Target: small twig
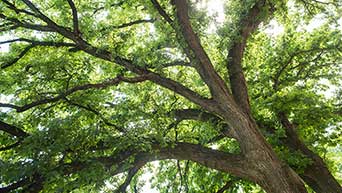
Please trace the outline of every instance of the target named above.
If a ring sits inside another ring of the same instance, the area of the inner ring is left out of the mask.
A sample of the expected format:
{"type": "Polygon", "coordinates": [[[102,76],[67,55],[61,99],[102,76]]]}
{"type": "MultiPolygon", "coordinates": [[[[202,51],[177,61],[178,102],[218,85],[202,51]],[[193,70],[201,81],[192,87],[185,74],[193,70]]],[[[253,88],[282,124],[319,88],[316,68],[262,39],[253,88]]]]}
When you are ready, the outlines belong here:
{"type": "Polygon", "coordinates": [[[3,69],[7,68],[15,64],[16,63],[22,58],[34,47],[35,47],[34,45],[30,45],[26,47],[25,46],[24,50],[22,50],[18,56],[6,64],[2,65],[0,68],[3,69]]]}
{"type": "Polygon", "coordinates": [[[114,26],[113,28],[118,28],[116,29],[128,27],[134,25],[144,23],[152,23],[156,20],[154,19],[141,19],[137,20],[130,22],[122,24],[118,26],[114,26]]]}
{"type": "Polygon", "coordinates": [[[72,101],[66,98],[64,99],[70,104],[93,113],[98,116],[100,117],[100,118],[103,122],[105,124],[109,126],[111,126],[118,130],[119,131],[123,133],[126,133],[127,131],[125,129],[118,126],[110,122],[105,118],[104,117],[101,113],[90,107],[90,105],[84,106],[86,105],[79,104],[72,101]]]}
{"type": "Polygon", "coordinates": [[[20,145],[22,141],[23,140],[18,140],[16,143],[3,147],[0,148],[0,152],[3,151],[5,151],[11,149],[20,145]]]}

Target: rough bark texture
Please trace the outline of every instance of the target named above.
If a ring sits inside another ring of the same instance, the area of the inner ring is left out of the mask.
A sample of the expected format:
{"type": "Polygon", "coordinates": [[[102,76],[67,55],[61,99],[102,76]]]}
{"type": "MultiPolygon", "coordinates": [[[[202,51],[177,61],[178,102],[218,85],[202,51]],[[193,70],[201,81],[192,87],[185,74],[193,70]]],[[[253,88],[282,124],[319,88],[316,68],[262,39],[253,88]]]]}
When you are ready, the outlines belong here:
{"type": "Polygon", "coordinates": [[[243,58],[247,40],[250,35],[258,26],[262,21],[260,18],[259,14],[261,10],[265,3],[263,0],[256,3],[249,11],[246,17],[242,18],[240,26],[240,30],[239,33],[242,39],[237,38],[229,50],[228,55],[227,65],[232,93],[235,101],[245,113],[251,116],[250,106],[248,94],[247,83],[243,72],[242,63],[243,58]]]}
{"type": "Polygon", "coordinates": [[[285,129],[286,133],[286,137],[284,141],[287,146],[294,150],[299,151],[312,160],[312,164],[311,164],[305,169],[304,173],[300,175],[305,182],[317,193],[342,193],[342,188],[336,180],[331,174],[321,157],[309,149],[300,139],[297,133],[296,133],[294,125],[289,121],[285,113],[282,112],[277,115],[285,129]]]}
{"type": "Polygon", "coordinates": [[[221,114],[225,119],[231,123],[233,123],[232,128],[234,128],[238,136],[237,140],[239,141],[241,150],[246,159],[246,165],[250,173],[249,179],[255,182],[261,186],[269,193],[302,193],[307,192],[302,180],[300,178],[290,167],[278,159],[271,147],[268,144],[265,139],[259,131],[259,130],[246,114],[237,111],[221,114]]]}
{"type": "MultiPolygon", "coordinates": [[[[211,91],[213,99],[212,105],[210,109],[204,108],[208,111],[213,112],[221,116],[235,132],[243,155],[245,159],[244,168],[248,173],[248,178],[262,186],[268,192],[273,193],[283,193],[306,192],[305,186],[298,175],[292,171],[292,169],[282,163],[277,157],[272,149],[267,143],[265,139],[259,131],[254,121],[249,112],[249,103],[244,101],[239,102],[236,100],[232,100],[231,96],[220,76],[218,76],[213,67],[209,58],[202,47],[199,39],[195,34],[192,29],[188,15],[187,2],[182,0],[175,0],[174,3],[176,7],[178,20],[183,37],[199,62],[199,66],[195,67],[198,72],[211,91]]],[[[240,76],[238,76],[237,85],[231,85],[239,91],[244,90],[241,96],[236,96],[242,100],[248,100],[248,95],[245,81],[241,70],[240,76]],[[242,88],[240,83],[245,84],[242,88]]],[[[240,56],[236,56],[238,61],[233,65],[237,68],[241,68],[241,62],[246,39],[243,44],[237,46],[243,48],[237,51],[240,56]]],[[[253,21],[251,26],[247,25],[243,29],[245,40],[255,25],[253,21]]],[[[258,6],[252,12],[251,17],[255,16],[258,12],[258,6]]],[[[250,21],[246,19],[247,23],[250,21]]]]}
{"type": "MultiPolygon", "coordinates": [[[[262,20],[260,20],[259,14],[266,1],[258,1],[249,11],[245,18],[241,19],[241,28],[240,30],[241,40],[237,40],[229,51],[228,56],[228,62],[227,66],[229,73],[230,83],[234,100],[242,110],[246,114],[250,117],[251,125],[254,125],[254,121],[250,109],[247,85],[244,75],[242,65],[242,60],[247,40],[251,33],[255,30],[262,20]]],[[[283,123],[287,129],[287,145],[293,149],[301,151],[307,156],[311,158],[314,162],[313,164],[309,166],[301,176],[303,180],[305,180],[307,184],[317,192],[321,193],[326,192],[341,192],[341,187],[329,171],[320,157],[306,147],[304,143],[300,141],[297,135],[289,123],[283,123]]],[[[242,136],[239,133],[238,136],[242,136]]]]}

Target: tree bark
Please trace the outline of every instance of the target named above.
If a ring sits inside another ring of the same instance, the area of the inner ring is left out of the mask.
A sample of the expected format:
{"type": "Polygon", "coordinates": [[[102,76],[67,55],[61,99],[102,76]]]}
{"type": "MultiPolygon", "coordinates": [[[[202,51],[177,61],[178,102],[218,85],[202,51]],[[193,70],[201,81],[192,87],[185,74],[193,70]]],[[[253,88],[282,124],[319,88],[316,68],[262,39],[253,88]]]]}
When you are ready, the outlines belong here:
{"type": "MultiPolygon", "coordinates": [[[[251,10],[246,19],[242,20],[241,34],[244,41],[235,43],[229,53],[229,57],[232,61],[228,65],[231,80],[232,96],[225,82],[215,70],[209,57],[202,46],[198,37],[192,28],[188,13],[188,6],[186,0],[174,0],[176,7],[176,14],[181,32],[189,50],[189,59],[194,58],[197,62],[195,68],[212,93],[212,99],[205,98],[182,84],[148,69],[140,67],[129,60],[107,50],[103,50],[93,46],[80,36],[78,25],[77,10],[72,1],[68,1],[72,10],[73,20],[73,30],[59,25],[45,15],[29,0],[22,0],[35,14],[29,12],[21,11],[45,22],[46,26],[17,22],[17,26],[38,31],[48,31],[57,33],[74,42],[71,46],[83,51],[95,57],[117,64],[138,75],[145,76],[149,80],[182,96],[205,109],[222,117],[227,124],[233,131],[240,145],[242,156],[233,155],[201,147],[197,145],[179,144],[174,148],[162,149],[158,152],[139,154],[141,161],[146,162],[158,159],[165,159],[192,160],[207,167],[231,173],[248,179],[260,185],[269,193],[307,193],[305,186],[301,179],[290,167],[279,160],[275,153],[260,132],[250,112],[247,85],[241,65],[244,50],[248,36],[255,30],[260,20],[255,20],[258,16],[262,7],[267,2],[263,0],[259,1],[251,10]]],[[[38,192],[43,188],[44,176],[37,175],[25,185],[28,192],[38,192]]],[[[303,179],[308,179],[314,187],[320,187],[322,191],[325,191],[321,184],[313,180],[312,176],[319,176],[321,170],[316,171],[313,163],[313,167],[303,179]]],[[[25,133],[5,123],[1,123],[4,131],[15,136],[25,136],[25,133]]],[[[117,162],[127,167],[127,163],[122,163],[131,156],[127,150],[123,156],[109,159],[110,166],[117,162]]],[[[35,106],[58,101],[58,97],[30,104],[30,108],[35,106]]],[[[17,113],[26,110],[10,104],[0,104],[0,106],[17,109],[17,113]]],[[[164,12],[159,11],[169,24],[173,22],[164,12]]],[[[17,187],[24,181],[20,181],[5,188],[17,187]]],[[[118,167],[117,173],[125,171],[126,167],[118,167]]],[[[317,156],[317,163],[325,163],[317,156]]],[[[8,19],[3,13],[2,18],[8,19]]],[[[156,6],[158,1],[152,1],[156,6]]],[[[18,20],[11,20],[14,24],[18,20]]],[[[74,166],[73,170],[78,170],[74,166]]]]}
{"type": "Polygon", "coordinates": [[[267,193],[306,193],[307,191],[301,178],[286,164],[279,159],[271,147],[260,132],[254,121],[235,104],[234,106],[221,107],[221,112],[219,113],[230,126],[237,134],[237,141],[239,142],[241,151],[245,158],[245,166],[249,172],[249,179],[260,185],[267,193]]]}
{"type": "Polygon", "coordinates": [[[303,180],[317,193],[342,193],[342,188],[339,184],[331,174],[321,158],[320,157],[316,155],[312,155],[313,157],[317,157],[312,159],[313,163],[306,168],[303,174],[300,175],[303,180]]]}
{"type": "MultiPolygon", "coordinates": [[[[265,1],[260,0],[250,9],[246,15],[246,17],[241,20],[241,25],[240,34],[242,38],[241,40],[237,40],[229,50],[228,55],[228,62],[227,64],[232,92],[234,100],[241,110],[249,116],[252,127],[258,128],[254,125],[254,120],[251,114],[250,106],[249,102],[247,84],[243,73],[243,69],[241,64],[247,40],[251,33],[255,30],[262,20],[260,19],[259,14],[263,6],[265,6],[265,1]]],[[[313,160],[313,164],[310,165],[301,176],[303,180],[305,180],[308,185],[318,193],[331,193],[333,192],[342,193],[341,187],[331,174],[320,157],[310,150],[305,144],[300,141],[291,124],[286,126],[287,130],[287,141],[286,145],[292,149],[300,151],[313,160]]],[[[239,140],[247,139],[248,135],[239,140]]],[[[238,136],[241,136],[238,130],[238,136]]],[[[266,144],[265,149],[267,148],[268,144],[266,144]]]]}
{"type": "Polygon", "coordinates": [[[277,115],[285,129],[286,133],[286,138],[284,141],[286,145],[290,148],[294,150],[299,151],[312,160],[312,162],[305,170],[303,174],[300,174],[301,178],[317,193],[342,193],[342,188],[336,180],[331,174],[321,157],[314,152],[309,149],[300,139],[297,133],[296,133],[294,125],[289,121],[285,113],[282,112],[277,115]]]}

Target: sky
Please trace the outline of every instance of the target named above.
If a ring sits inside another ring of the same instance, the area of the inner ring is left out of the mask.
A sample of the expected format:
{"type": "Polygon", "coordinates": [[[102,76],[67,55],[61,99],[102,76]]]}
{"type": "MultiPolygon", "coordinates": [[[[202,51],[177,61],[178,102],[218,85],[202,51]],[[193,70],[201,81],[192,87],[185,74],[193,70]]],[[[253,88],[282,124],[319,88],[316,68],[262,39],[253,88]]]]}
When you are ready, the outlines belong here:
{"type": "MultiPolygon", "coordinates": [[[[1,44],[0,47],[0,52],[8,52],[9,50],[9,44],[1,44]]],[[[2,35],[4,36],[0,36],[0,42],[11,39],[13,38],[9,35],[2,35]]]]}

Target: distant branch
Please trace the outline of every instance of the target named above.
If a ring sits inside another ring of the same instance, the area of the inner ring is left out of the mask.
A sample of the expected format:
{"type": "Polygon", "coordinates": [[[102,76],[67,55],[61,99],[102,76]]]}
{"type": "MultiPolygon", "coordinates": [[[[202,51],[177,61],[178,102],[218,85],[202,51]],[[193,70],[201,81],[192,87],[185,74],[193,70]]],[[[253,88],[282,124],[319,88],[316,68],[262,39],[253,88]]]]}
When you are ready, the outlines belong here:
{"type": "Polygon", "coordinates": [[[1,13],[0,14],[0,18],[5,20],[9,22],[4,26],[1,27],[4,28],[5,26],[5,30],[0,30],[1,31],[6,31],[14,29],[21,27],[28,29],[33,30],[44,32],[54,32],[54,29],[47,25],[42,25],[29,23],[22,21],[21,21],[16,18],[9,17],[1,13]]]}
{"type": "Polygon", "coordinates": [[[17,127],[6,123],[2,121],[0,121],[0,130],[1,130],[13,136],[15,136],[19,138],[23,138],[28,136],[29,134],[24,131],[21,129],[17,127]]]}
{"type": "Polygon", "coordinates": [[[141,19],[137,20],[126,23],[116,26],[112,27],[117,29],[122,28],[129,27],[137,24],[146,23],[152,23],[156,20],[154,19],[141,19]]]}
{"type": "Polygon", "coordinates": [[[313,62],[321,58],[321,56],[323,53],[323,52],[336,49],[338,50],[340,47],[340,41],[338,44],[334,46],[330,46],[325,48],[321,48],[317,47],[303,50],[300,50],[290,54],[289,58],[285,61],[273,76],[272,78],[273,82],[273,89],[276,91],[281,83],[280,79],[281,75],[287,70],[288,67],[291,71],[292,70],[299,67],[309,63],[309,62],[313,62]],[[290,68],[291,64],[292,64],[294,59],[299,56],[301,55],[308,54],[313,55],[313,52],[319,52],[317,56],[312,59],[308,61],[306,60],[293,67],[290,68]]]}
{"type": "Polygon", "coordinates": [[[340,7],[342,5],[338,3],[340,2],[338,1],[335,2],[334,0],[330,1],[326,1],[310,0],[300,0],[300,1],[303,5],[305,10],[308,11],[309,14],[314,15],[315,13],[315,9],[324,10],[324,8],[322,6],[332,5],[336,7],[340,7]]]}
{"type": "Polygon", "coordinates": [[[26,42],[31,44],[27,46],[20,52],[20,53],[18,56],[9,62],[5,64],[0,67],[2,69],[4,69],[11,66],[16,63],[22,58],[33,48],[37,46],[41,46],[60,47],[76,47],[76,44],[71,43],[59,42],[54,42],[40,41],[32,40],[24,38],[17,38],[19,39],[14,39],[0,42],[0,45],[3,44],[17,42],[26,42]]]}
{"type": "MultiPolygon", "coordinates": [[[[117,3],[113,3],[108,6],[111,7],[119,6],[123,5],[125,1],[124,0],[117,3]]],[[[100,6],[102,7],[94,8],[93,15],[97,13],[97,12],[102,10],[106,8],[105,6],[100,6]]]]}
{"type": "Polygon", "coordinates": [[[9,62],[3,65],[2,64],[0,68],[3,69],[4,69],[13,65],[16,63],[22,58],[34,47],[35,47],[34,45],[30,45],[26,47],[25,47],[16,58],[15,58],[9,62]]]}
{"type": "Polygon", "coordinates": [[[30,43],[35,46],[43,46],[60,47],[76,47],[77,45],[73,43],[60,42],[46,41],[41,41],[35,40],[24,38],[18,38],[16,39],[8,40],[4,41],[1,41],[0,44],[12,43],[15,42],[25,42],[30,43]]]}
{"type": "Polygon", "coordinates": [[[162,67],[166,67],[181,66],[185,66],[190,67],[192,66],[191,63],[183,61],[175,61],[173,62],[161,64],[162,67]]]}
{"type": "Polygon", "coordinates": [[[125,82],[134,83],[141,82],[147,80],[147,76],[141,76],[130,78],[119,76],[116,77],[116,78],[105,81],[101,83],[93,84],[88,84],[77,86],[74,87],[62,93],[55,97],[42,99],[22,106],[18,106],[10,104],[0,103],[0,107],[6,107],[15,109],[18,112],[23,112],[37,106],[49,103],[56,102],[64,98],[69,95],[82,90],[95,89],[102,89],[106,88],[110,86],[114,86],[120,83],[121,82],[125,82]]]}
{"type": "Polygon", "coordinates": [[[141,19],[137,20],[126,23],[116,26],[107,26],[99,30],[103,32],[106,31],[110,31],[114,29],[120,29],[133,26],[136,25],[144,23],[152,23],[156,20],[154,19],[141,19]]]}
{"type": "Polygon", "coordinates": [[[60,26],[48,17],[41,12],[30,0],[22,0],[32,11],[36,13],[36,16],[47,24],[48,28],[55,32],[57,32],[68,38],[73,40],[76,41],[79,39],[79,36],[68,30],[67,28],[60,26]]]}
{"type": "Polygon", "coordinates": [[[16,12],[17,13],[23,13],[28,15],[35,16],[35,14],[26,10],[17,8],[18,7],[14,6],[16,5],[6,0],[0,0],[3,2],[8,5],[7,6],[7,7],[12,10],[16,12]]]}
{"type": "Polygon", "coordinates": [[[113,127],[119,131],[123,133],[124,133],[128,132],[123,128],[116,125],[112,123],[108,120],[105,118],[104,117],[101,113],[92,108],[88,105],[87,106],[80,104],[76,103],[65,98],[66,101],[70,104],[93,113],[98,116],[99,116],[99,117],[103,122],[105,124],[109,126],[113,127]]]}

